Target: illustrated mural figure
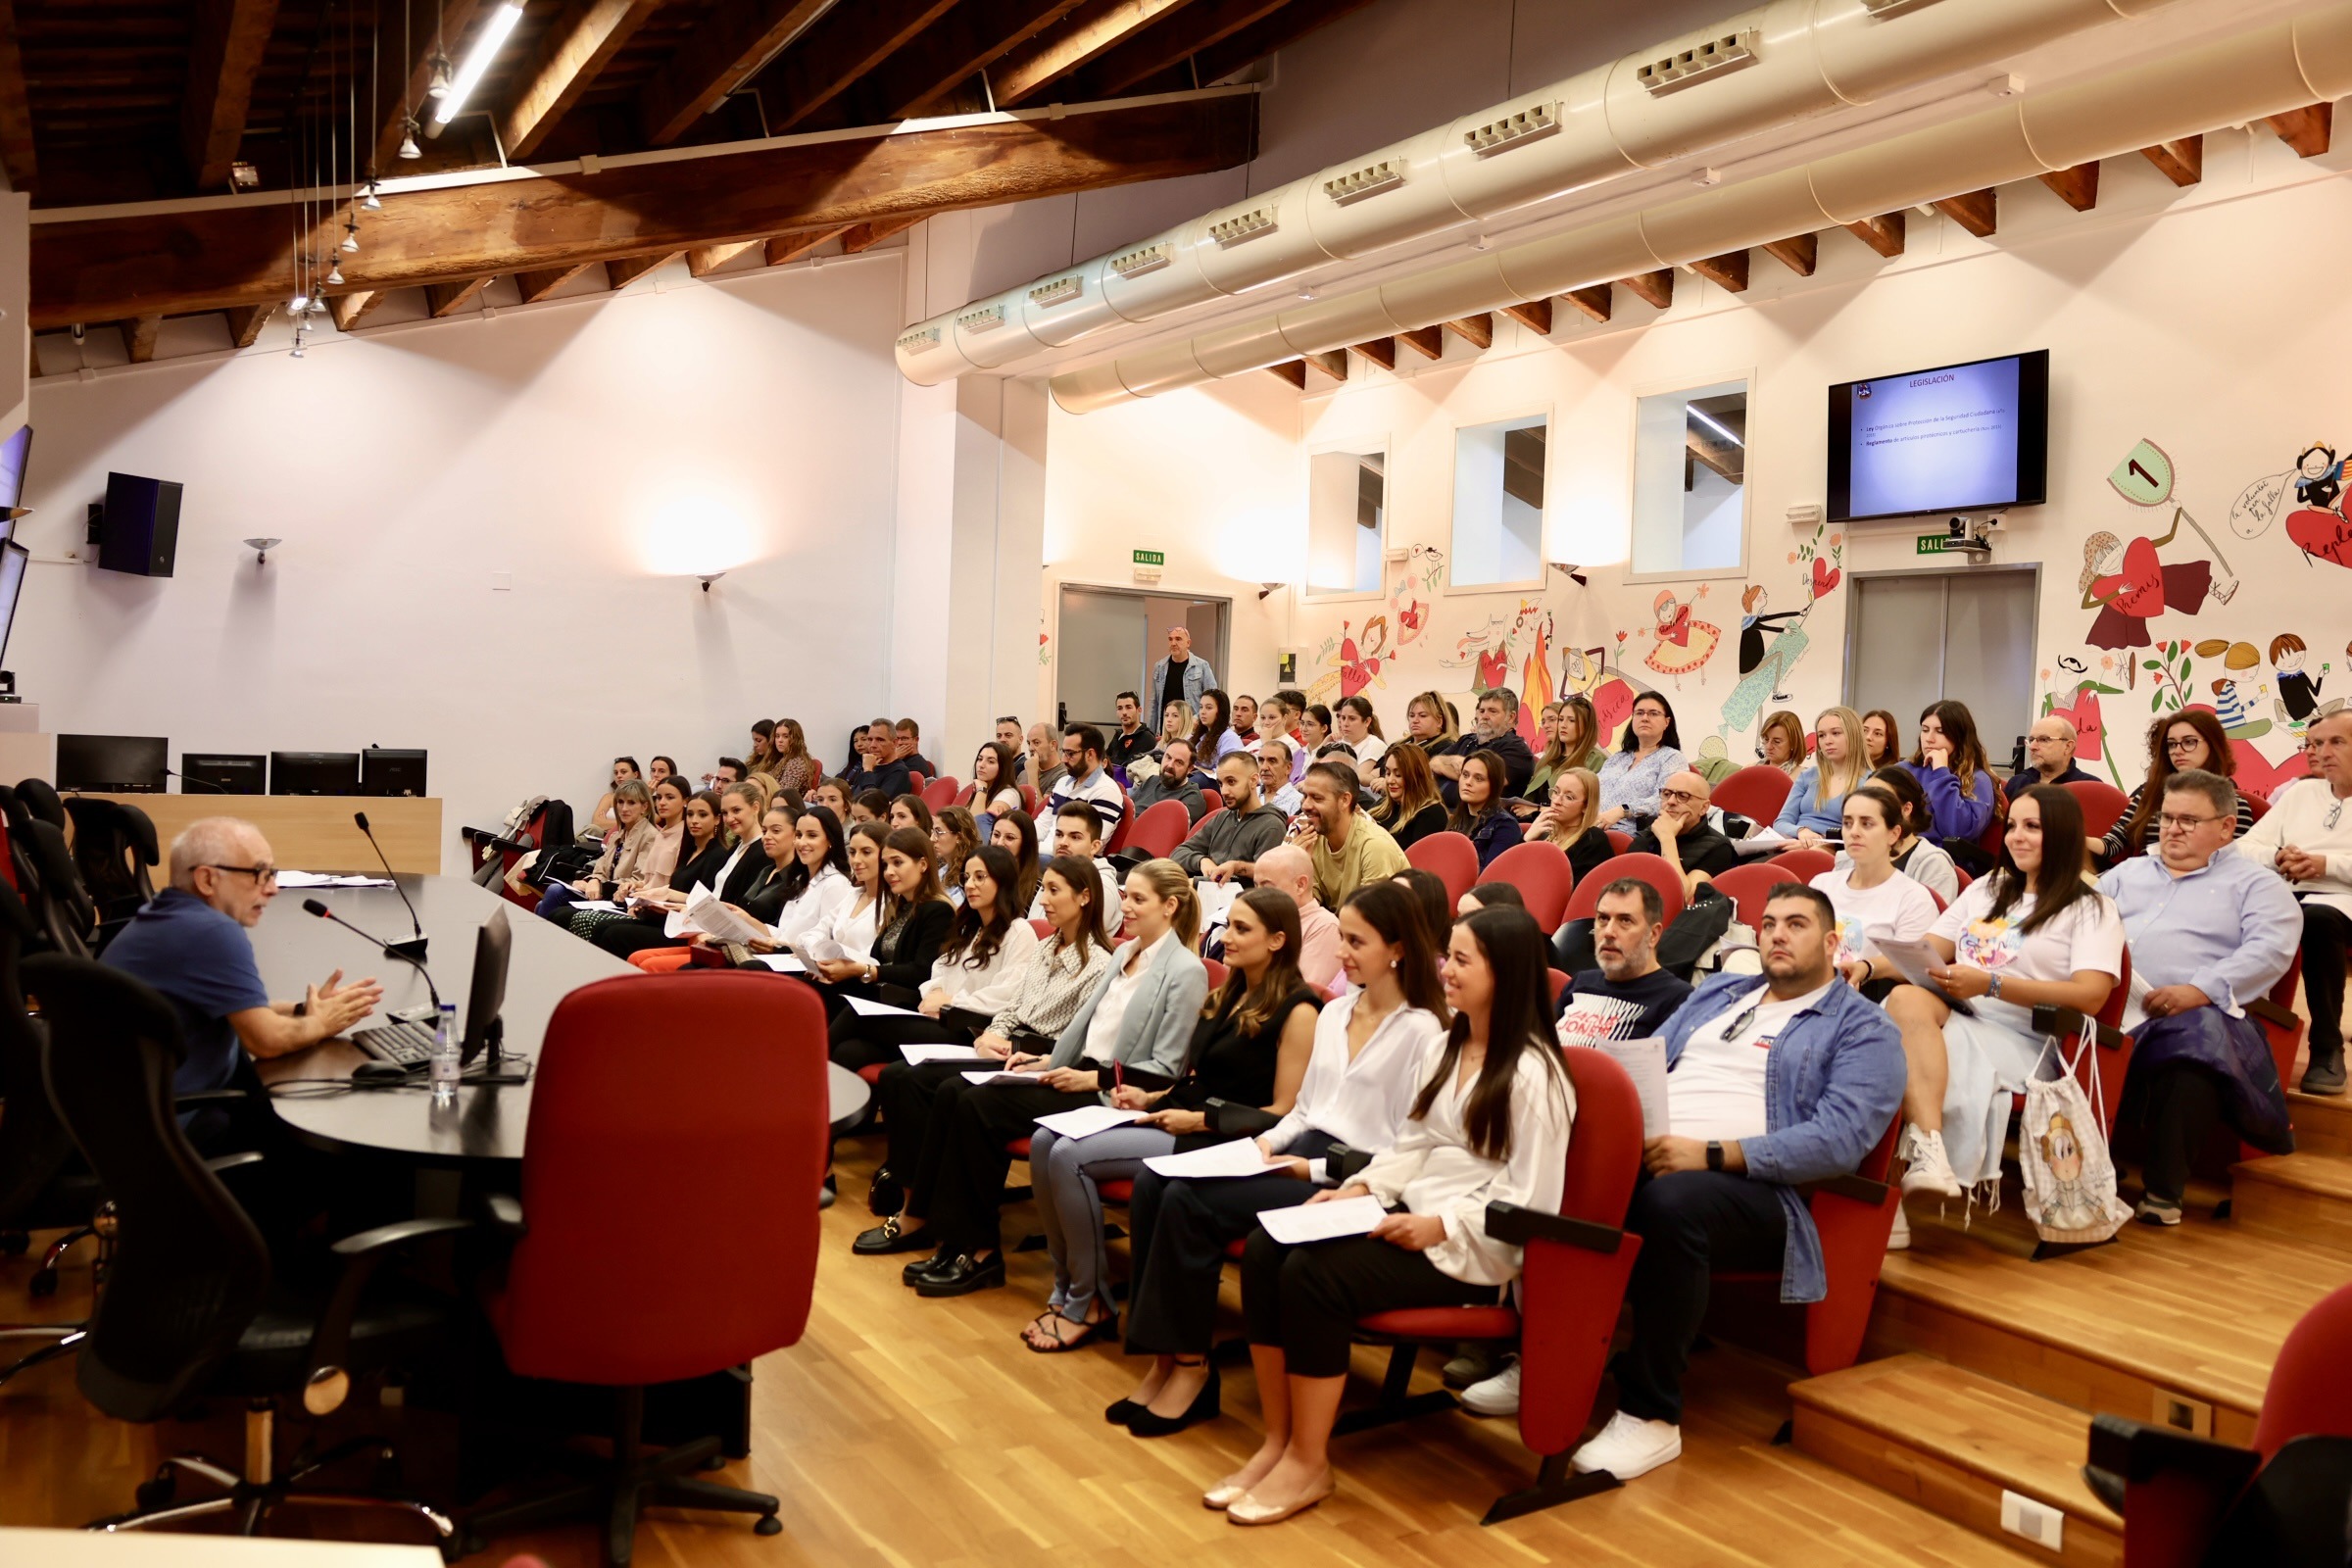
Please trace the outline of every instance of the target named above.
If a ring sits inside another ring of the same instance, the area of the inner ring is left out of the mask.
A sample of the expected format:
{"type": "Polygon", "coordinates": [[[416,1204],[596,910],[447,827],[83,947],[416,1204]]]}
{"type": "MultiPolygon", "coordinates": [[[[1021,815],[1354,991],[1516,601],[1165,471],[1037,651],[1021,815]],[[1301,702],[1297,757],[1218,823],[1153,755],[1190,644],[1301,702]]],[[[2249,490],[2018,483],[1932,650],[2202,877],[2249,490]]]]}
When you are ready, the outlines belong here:
{"type": "Polygon", "coordinates": [[[2283,511],[2288,538],[2304,556],[2307,566],[2316,559],[2352,569],[2352,523],[2344,516],[2343,464],[2333,447],[2317,440],[2298,453],[2294,467],[2286,472],[2265,476],[2244,487],[2231,507],[2230,523],[2234,532],[2248,539],[2259,537],[2283,511]]]}
{"type": "Polygon", "coordinates": [[[1562,678],[1559,689],[1563,693],[1582,693],[1594,705],[1597,734],[1604,747],[1613,745],[1621,727],[1630,719],[1638,690],[1620,671],[1609,667],[1606,647],[1570,648],[1562,652],[1562,678]]]}
{"type": "Polygon", "coordinates": [[[1533,747],[1538,739],[1537,721],[1543,708],[1553,700],[1553,687],[1548,665],[1549,648],[1554,628],[1551,613],[1536,601],[1523,601],[1508,639],[1508,647],[1517,655],[1521,673],[1519,684],[1521,703],[1516,729],[1533,747]]]}
{"type": "Polygon", "coordinates": [[[2341,494],[2342,465],[2333,449],[2316,442],[2297,456],[2295,471],[2295,500],[2304,507],[2335,511],[2341,494]]]}
{"type": "Polygon", "coordinates": [[[1322,703],[1358,694],[1375,685],[1386,686],[1381,674],[1384,663],[1394,661],[1384,656],[1388,638],[1388,623],[1386,615],[1375,615],[1366,622],[1360,637],[1353,632],[1351,622],[1343,621],[1341,634],[1336,641],[1327,641],[1317,658],[1331,660],[1331,665],[1306,692],[1311,702],[1322,703]]]}
{"type": "Polygon", "coordinates": [[[2214,710],[2227,735],[2234,740],[2251,740],[2270,733],[2272,719],[2253,716],[2270,688],[2259,680],[2261,655],[2252,644],[2212,638],[2196,645],[2195,653],[2202,659],[2223,658],[2224,674],[2209,683],[2214,710]]]}
{"type": "MultiPolygon", "coordinates": [[[[1797,612],[1764,612],[1770,597],[1763,584],[1751,584],[1741,593],[1742,616],[1739,642],[1740,678],[1723,704],[1718,733],[1722,736],[1750,729],[1810,644],[1804,625],[1812,604],[1797,612]]],[[[1833,570],[1821,592],[1835,586],[1837,575],[1833,570]]],[[[1821,567],[1821,558],[1815,557],[1814,566],[1821,567]]]]}
{"type": "MultiPolygon", "coordinates": [[[[2128,545],[2112,532],[2101,530],[2084,542],[2084,564],[2079,579],[2082,609],[2099,611],[2085,641],[2106,651],[2133,649],[2150,646],[2149,622],[2167,611],[2195,615],[2216,586],[2212,562],[2201,560],[2165,565],[2157,552],[2175,542],[2185,512],[2176,507],[2173,526],[2158,539],[2136,536],[2128,545]]],[[[2126,668],[2132,671],[2135,662],[2127,658],[2126,668]]],[[[2230,596],[2216,593],[2225,603],[2230,596]]]]}
{"type": "Polygon", "coordinates": [[[2282,721],[2297,726],[2306,723],[2317,710],[2324,677],[2307,674],[2303,668],[2308,647],[2301,638],[2291,633],[2282,633],[2272,639],[2269,650],[2270,662],[2275,671],[2278,710],[2282,721]]]}
{"type": "Polygon", "coordinates": [[[1739,671],[1741,676],[1749,675],[1762,666],[1766,658],[1767,633],[1803,619],[1809,610],[1764,613],[1764,608],[1769,602],[1768,590],[1761,584],[1752,584],[1743,590],[1741,598],[1742,612],[1738,646],[1739,671]]]}
{"type": "Polygon", "coordinates": [[[1700,669],[1712,655],[1721,638],[1720,627],[1693,617],[1691,604],[1678,600],[1672,591],[1661,591],[1653,602],[1655,648],[1642,659],[1645,666],[1674,679],[1679,687],[1681,676],[1700,669]]]}

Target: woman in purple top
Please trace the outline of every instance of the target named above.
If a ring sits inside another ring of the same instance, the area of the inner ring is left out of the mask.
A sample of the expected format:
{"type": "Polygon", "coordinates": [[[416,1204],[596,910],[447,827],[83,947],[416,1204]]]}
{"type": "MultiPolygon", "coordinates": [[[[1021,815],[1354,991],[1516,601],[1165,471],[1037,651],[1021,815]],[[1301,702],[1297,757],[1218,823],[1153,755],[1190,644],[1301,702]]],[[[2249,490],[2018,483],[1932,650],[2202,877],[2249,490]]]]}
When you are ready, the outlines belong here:
{"type": "Polygon", "coordinates": [[[1964,704],[1946,699],[1931,705],[1921,712],[1918,747],[1904,766],[1918,779],[1929,801],[1932,830],[1926,837],[1949,850],[1974,845],[1992,819],[1997,797],[1973,716],[1964,704]]]}

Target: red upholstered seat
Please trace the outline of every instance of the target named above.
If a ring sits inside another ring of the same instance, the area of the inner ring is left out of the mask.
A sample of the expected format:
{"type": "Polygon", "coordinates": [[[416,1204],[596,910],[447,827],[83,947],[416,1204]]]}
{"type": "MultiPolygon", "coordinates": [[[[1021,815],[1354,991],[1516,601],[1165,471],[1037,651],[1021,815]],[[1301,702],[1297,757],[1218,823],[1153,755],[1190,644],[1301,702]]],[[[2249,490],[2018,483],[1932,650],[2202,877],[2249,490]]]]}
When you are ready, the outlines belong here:
{"type": "Polygon", "coordinates": [[[1612,846],[1614,855],[1623,855],[1629,851],[1633,837],[1631,833],[1616,829],[1607,829],[1605,834],[1612,846]]]}
{"type": "Polygon", "coordinates": [[[1511,1307],[1500,1306],[1415,1308],[1374,1314],[1358,1321],[1358,1327],[1362,1332],[1414,1340],[1511,1340],[1521,1334],[1521,1315],[1511,1307]]]}
{"type": "Polygon", "coordinates": [[[1202,962],[1207,975],[1209,987],[1212,992],[1223,986],[1229,975],[1228,966],[1216,959],[1203,957],[1202,962]]]}
{"type": "Polygon", "coordinates": [[[935,812],[956,803],[963,791],[960,781],[954,777],[944,775],[928,783],[921,792],[925,805],[935,812]]]}
{"type": "Polygon", "coordinates": [[[2096,844],[2125,814],[2130,807],[2129,797],[2114,785],[2096,780],[2071,782],[2063,786],[2075,797],[2082,811],[2085,834],[2096,844]]]}
{"type": "Polygon", "coordinates": [[[1007,1151],[1014,1158],[1027,1159],[1030,1153],[1032,1141],[1030,1137],[1024,1136],[1007,1142],[1007,1151]]]}
{"type": "Polygon", "coordinates": [[[1054,928],[1051,920],[1041,917],[1035,917],[1028,922],[1041,940],[1051,940],[1054,934],[1054,928]]]}
{"type": "Polygon", "coordinates": [[[1131,1179],[1113,1179],[1099,1184],[1098,1193],[1103,1202],[1124,1204],[1130,1201],[1134,1184],[1131,1179]]]}
{"type": "Polygon", "coordinates": [[[858,1069],[858,1076],[870,1086],[877,1084],[886,1063],[872,1063],[858,1069]]]}
{"type": "Polygon", "coordinates": [[[1771,863],[1750,863],[1740,865],[1713,878],[1712,883],[1716,890],[1735,902],[1738,920],[1753,929],[1759,929],[1765,904],[1774,887],[1797,883],[1798,879],[1787,867],[1771,863]]]}
{"type": "Polygon", "coordinates": [[[1448,909],[1457,908],[1461,898],[1477,881],[1480,871],[1476,848],[1467,836],[1452,831],[1440,831],[1423,837],[1407,847],[1405,854],[1409,863],[1438,875],[1446,885],[1448,909]]]}
{"type": "Polygon", "coordinates": [[[912,793],[921,797],[927,789],[928,781],[925,774],[910,769],[908,774],[909,784],[908,793],[912,793]]]}
{"type": "MultiPolygon", "coordinates": [[[[1824,1299],[1795,1309],[1804,1312],[1805,1365],[1816,1376],[1852,1365],[1862,1345],[1901,1193],[1898,1185],[1888,1179],[1902,1121],[1899,1112],[1850,1181],[1820,1184],[1808,1196],[1808,1206],[1821,1241],[1829,1287],[1824,1299]]],[[[1713,1277],[1719,1282],[1778,1285],[1781,1275],[1777,1272],[1717,1272],[1713,1277]]]]}
{"type": "Polygon", "coordinates": [[[1546,970],[1552,1004],[1556,1010],[1574,978],[1566,972],[1553,967],[1546,970]]]}
{"type": "Polygon", "coordinates": [[[1137,818],[1132,800],[1123,789],[1120,796],[1121,813],[1118,821],[1105,842],[1102,854],[1107,855],[1115,854],[1124,849],[1137,818]]]}
{"type": "Polygon", "coordinates": [[[1505,882],[1519,889],[1529,911],[1543,931],[1550,933],[1558,927],[1574,886],[1574,873],[1563,851],[1547,841],[1530,841],[1506,849],[1478,876],[1477,883],[1505,882]]]}
{"type": "Polygon", "coordinates": [[[1189,811],[1181,801],[1164,800],[1146,809],[1129,830],[1124,848],[1155,858],[1165,857],[1184,841],[1191,828],[1189,811]]]}
{"type": "MultiPolygon", "coordinates": [[[[1211,814],[1224,808],[1224,802],[1220,791],[1214,788],[1203,788],[1202,793],[1211,814]]],[[[1205,815],[1202,820],[1206,820],[1205,815]]]]}
{"type": "Polygon", "coordinates": [[[1786,851],[1763,863],[1780,867],[1800,882],[1808,883],[1815,877],[1834,870],[1836,862],[1835,857],[1826,851],[1799,848],[1786,851]]]}
{"type": "Polygon", "coordinates": [[[1792,776],[1766,762],[1740,767],[1713,789],[1709,804],[1722,810],[1739,814],[1760,824],[1770,824],[1778,817],[1793,786],[1792,776]]]}
{"type": "Polygon", "coordinates": [[[1567,921],[1592,918],[1602,890],[1617,879],[1629,877],[1650,884],[1662,902],[1664,922],[1671,924],[1681,913],[1687,902],[1681,879],[1664,859],[1654,855],[1625,853],[1607,860],[1600,871],[1575,885],[1562,917],[1567,921]]]}

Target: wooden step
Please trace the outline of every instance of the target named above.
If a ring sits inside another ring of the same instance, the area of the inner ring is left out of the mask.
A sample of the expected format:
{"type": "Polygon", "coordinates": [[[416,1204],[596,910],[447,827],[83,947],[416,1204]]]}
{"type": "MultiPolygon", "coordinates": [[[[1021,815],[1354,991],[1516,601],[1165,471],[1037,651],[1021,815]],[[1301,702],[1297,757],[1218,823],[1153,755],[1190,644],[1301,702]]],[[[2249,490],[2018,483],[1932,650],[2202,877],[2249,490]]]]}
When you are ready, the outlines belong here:
{"type": "Polygon", "coordinates": [[[2043,1545],[2001,1529],[2002,1492],[2014,1492],[2065,1515],[2054,1559],[2077,1568],[2109,1568],[2122,1562],[2122,1521],[2092,1494],[2079,1473],[2086,1451],[2089,1418],[2085,1413],[1970,1371],[1918,1355],[1901,1355],[1791,1385],[1795,1446],[1799,1450],[2008,1546],[2043,1545]]]}
{"type": "Polygon", "coordinates": [[[2112,1244],[2036,1263],[2030,1260],[2033,1233],[2013,1196],[1996,1214],[1978,1212],[1964,1233],[1956,1205],[1941,1223],[1933,1204],[1911,1201],[1913,1249],[1886,1257],[1865,1355],[1920,1352],[2082,1410],[2174,1424],[2229,1443],[2247,1444],[2278,1347],[2301,1315],[2331,1290],[2352,1281],[2352,1258],[2196,1214],[2177,1229],[2127,1225],[2112,1244]]]}
{"type": "Polygon", "coordinates": [[[2287,1097],[2298,1152],[2352,1156],[2352,1096],[2321,1096],[2290,1092],[2287,1097]]]}
{"type": "Polygon", "coordinates": [[[2302,1152],[2258,1158],[2233,1165],[2232,1220],[2246,1230],[2352,1259],[2352,1158],[2330,1153],[2302,1152]]]}

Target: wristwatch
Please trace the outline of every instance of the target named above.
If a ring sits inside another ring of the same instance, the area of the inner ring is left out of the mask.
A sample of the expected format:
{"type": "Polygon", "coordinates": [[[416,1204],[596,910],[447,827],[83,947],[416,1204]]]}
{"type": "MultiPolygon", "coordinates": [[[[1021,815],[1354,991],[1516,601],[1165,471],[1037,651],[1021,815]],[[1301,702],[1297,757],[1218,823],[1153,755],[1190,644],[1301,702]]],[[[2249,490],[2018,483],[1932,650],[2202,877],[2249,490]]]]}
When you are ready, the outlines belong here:
{"type": "Polygon", "coordinates": [[[1725,1155],[1724,1148],[1722,1142],[1709,1140],[1706,1145],[1706,1167],[1709,1171],[1720,1172],[1724,1169],[1725,1155]]]}

